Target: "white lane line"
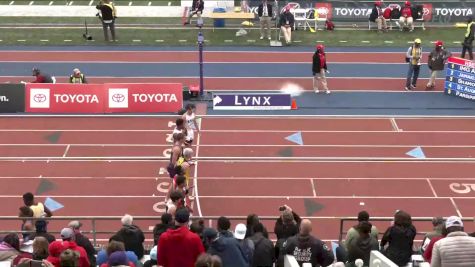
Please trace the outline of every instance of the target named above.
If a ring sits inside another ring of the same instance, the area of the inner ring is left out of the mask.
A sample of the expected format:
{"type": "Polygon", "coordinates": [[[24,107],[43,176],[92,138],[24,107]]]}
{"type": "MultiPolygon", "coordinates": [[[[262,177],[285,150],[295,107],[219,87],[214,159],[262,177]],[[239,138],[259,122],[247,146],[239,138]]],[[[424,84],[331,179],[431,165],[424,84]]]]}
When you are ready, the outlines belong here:
{"type": "Polygon", "coordinates": [[[398,125],[396,121],[395,118],[391,118],[390,120],[393,128],[394,130],[394,131],[399,132],[403,131],[398,127],[398,125]]]}
{"type": "Polygon", "coordinates": [[[132,6],[132,1],[128,3],[128,6],[132,6]]]}
{"type": "Polygon", "coordinates": [[[313,196],[316,197],[317,197],[315,186],[313,177],[312,179],[311,177],[310,180],[312,188],[313,196]]]}
{"type": "Polygon", "coordinates": [[[91,6],[93,4],[94,0],[91,0],[88,5],[91,6]]]}
{"type": "Polygon", "coordinates": [[[135,42],[142,42],[142,40],[138,39],[135,39],[131,41],[135,42]]]}
{"type": "Polygon", "coordinates": [[[9,5],[13,5],[15,1],[11,1],[9,4],[9,5]]]}
{"type": "Polygon", "coordinates": [[[21,39],[17,40],[17,42],[26,42],[26,40],[24,39],[21,39]]]}
{"type": "Polygon", "coordinates": [[[429,178],[427,178],[426,181],[428,182],[429,186],[431,189],[432,193],[433,193],[435,198],[438,198],[438,196],[429,178]]]}
{"type": "Polygon", "coordinates": [[[64,152],[62,157],[65,158],[67,154],[69,151],[71,145],[69,144],[68,144],[64,152]]]}
{"type": "Polygon", "coordinates": [[[459,209],[454,200],[455,199],[451,197],[450,199],[454,208],[456,211],[458,216],[461,218],[463,217],[459,209]]]}
{"type": "Polygon", "coordinates": [[[164,42],[164,40],[163,40],[157,39],[159,40],[155,40],[155,42],[164,42]]]}
{"type": "MultiPolygon", "coordinates": [[[[200,198],[198,186],[198,167],[199,161],[197,160],[195,164],[194,175],[194,184],[195,200],[193,201],[196,201],[198,212],[199,217],[201,217],[203,216],[200,203],[200,198]]],[[[196,157],[200,156],[199,155],[200,143],[200,138],[201,134],[198,134],[197,138],[196,147],[196,157]]],[[[198,122],[199,122],[199,126],[200,132],[202,128],[203,130],[203,120],[200,119],[198,122]]]]}
{"type": "Polygon", "coordinates": [[[30,1],[29,4],[30,6],[34,4],[34,1],[30,1]]]}
{"type": "Polygon", "coordinates": [[[62,41],[66,42],[72,42],[72,40],[68,39],[66,39],[62,41]]]}

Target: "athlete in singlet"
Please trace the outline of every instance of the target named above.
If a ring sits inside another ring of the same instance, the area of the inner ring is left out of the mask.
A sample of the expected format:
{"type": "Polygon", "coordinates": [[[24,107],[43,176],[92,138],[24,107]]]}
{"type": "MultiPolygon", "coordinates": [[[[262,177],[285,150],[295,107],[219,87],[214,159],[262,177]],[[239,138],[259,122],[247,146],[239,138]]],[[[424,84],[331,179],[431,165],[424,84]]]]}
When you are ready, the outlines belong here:
{"type": "Polygon", "coordinates": [[[183,115],[182,117],[186,124],[187,135],[186,138],[185,145],[190,147],[194,139],[194,131],[196,130],[198,134],[200,134],[200,130],[198,124],[196,120],[196,117],[194,112],[195,106],[189,103],[186,107],[186,111],[183,115]]]}
{"type": "Polygon", "coordinates": [[[167,167],[167,170],[169,174],[170,178],[174,178],[176,174],[175,172],[175,168],[177,164],[178,159],[182,156],[183,150],[183,145],[185,137],[183,133],[176,133],[173,135],[174,143],[172,149],[172,151],[170,157],[170,161],[167,167]]]}
{"type": "Polygon", "coordinates": [[[183,198],[184,197],[181,191],[175,191],[170,194],[170,199],[166,204],[166,213],[168,213],[172,215],[174,218],[175,214],[176,210],[177,210],[182,207],[184,207],[183,198]]]}
{"type": "Polygon", "coordinates": [[[185,138],[185,142],[186,140],[187,132],[187,128],[185,126],[185,122],[183,118],[177,118],[175,124],[176,125],[173,131],[173,134],[181,133],[184,134],[185,138]]]}
{"type": "Polygon", "coordinates": [[[183,155],[178,159],[176,165],[181,167],[184,173],[184,175],[186,178],[186,185],[188,188],[189,184],[191,167],[192,166],[195,164],[192,160],[193,154],[194,153],[192,149],[190,148],[185,148],[183,151],[183,155]]]}
{"type": "Polygon", "coordinates": [[[166,197],[165,200],[166,204],[171,202],[171,194],[176,191],[178,191],[182,193],[184,197],[184,205],[188,207],[190,202],[190,200],[188,197],[189,192],[191,188],[187,188],[186,185],[186,180],[185,176],[181,175],[179,175],[174,178],[170,186],[166,197]]]}

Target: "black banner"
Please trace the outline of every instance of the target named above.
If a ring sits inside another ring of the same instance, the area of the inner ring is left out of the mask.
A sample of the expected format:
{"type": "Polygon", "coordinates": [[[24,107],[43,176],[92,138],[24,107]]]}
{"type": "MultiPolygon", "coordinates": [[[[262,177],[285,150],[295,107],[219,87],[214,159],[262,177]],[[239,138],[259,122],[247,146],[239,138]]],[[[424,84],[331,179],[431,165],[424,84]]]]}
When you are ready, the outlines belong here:
{"type": "Polygon", "coordinates": [[[25,112],[25,88],[23,84],[0,84],[0,113],[8,113],[25,112]]]}
{"type": "MultiPolygon", "coordinates": [[[[294,3],[291,7],[304,8],[315,8],[320,17],[328,18],[336,21],[357,22],[367,22],[372,9],[374,5],[374,1],[360,1],[356,0],[344,1],[337,1],[325,0],[321,1],[303,0],[294,0],[292,1],[278,1],[280,11],[289,2],[294,3]]],[[[427,1],[411,1],[412,6],[423,6],[423,17],[426,22],[446,24],[460,22],[465,22],[468,16],[474,16],[475,10],[475,1],[456,1],[452,2],[440,1],[427,1]]],[[[398,6],[400,8],[404,5],[404,1],[384,1],[383,8],[398,6]]],[[[251,11],[256,12],[260,1],[256,0],[250,0],[251,11]]],[[[275,1],[267,1],[270,3],[275,3],[275,1]]]]}

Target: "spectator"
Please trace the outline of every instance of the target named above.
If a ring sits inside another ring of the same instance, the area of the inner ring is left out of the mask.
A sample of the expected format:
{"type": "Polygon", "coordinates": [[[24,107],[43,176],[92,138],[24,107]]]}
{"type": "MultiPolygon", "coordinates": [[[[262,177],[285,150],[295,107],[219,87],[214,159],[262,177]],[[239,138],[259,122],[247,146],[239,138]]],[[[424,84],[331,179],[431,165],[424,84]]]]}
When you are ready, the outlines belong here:
{"type": "Polygon", "coordinates": [[[204,0],[193,0],[192,2],[192,6],[189,12],[189,14],[186,21],[185,20],[184,25],[190,24],[191,18],[195,15],[197,15],[198,19],[199,20],[200,20],[204,9],[204,0]]]}
{"type": "MultiPolygon", "coordinates": [[[[28,192],[23,195],[23,199],[25,206],[29,207],[33,212],[33,217],[37,218],[46,217],[50,217],[52,216],[52,212],[40,202],[35,202],[33,193],[28,192]]],[[[38,74],[39,75],[41,75],[38,68],[37,70],[36,67],[33,71],[35,74],[35,70],[36,68],[38,74]]],[[[50,83],[48,82],[42,82],[45,83],[50,83]]],[[[47,75],[45,74],[41,74],[43,75],[47,75]]],[[[38,76],[37,75],[37,80],[38,78],[38,76]]]]}
{"type": "Polygon", "coordinates": [[[82,227],[82,223],[78,221],[72,221],[67,225],[73,230],[74,234],[74,239],[77,245],[84,248],[88,256],[88,257],[91,267],[95,267],[96,265],[96,256],[95,258],[96,251],[94,247],[90,241],[86,236],[81,233],[80,228],[82,227]]]}
{"type": "Polygon", "coordinates": [[[184,208],[177,210],[175,217],[175,223],[177,227],[176,229],[170,229],[160,237],[158,247],[158,265],[169,267],[193,267],[199,255],[205,252],[201,240],[197,234],[190,232],[187,226],[189,221],[190,214],[188,210],[184,208]]]}
{"type": "Polygon", "coordinates": [[[277,220],[275,224],[274,231],[276,235],[278,240],[281,239],[286,239],[297,234],[299,230],[298,230],[301,220],[301,219],[289,206],[285,205],[279,208],[281,215],[277,220]]]}
{"type": "Polygon", "coordinates": [[[205,230],[204,221],[202,219],[198,219],[200,220],[193,221],[190,226],[190,230],[191,232],[196,234],[202,239],[204,228],[205,230]]]}
{"type": "Polygon", "coordinates": [[[48,260],[56,266],[59,266],[60,262],[60,253],[67,249],[71,249],[78,252],[80,256],[79,257],[79,267],[89,267],[90,263],[85,250],[83,247],[77,245],[74,240],[74,231],[70,228],[63,228],[60,233],[62,241],[55,241],[50,244],[49,248],[50,256],[48,260]],[[56,257],[56,262],[49,260],[51,256],[56,257]],[[53,248],[54,252],[53,254],[51,250],[53,248]]]}
{"type": "Polygon", "coordinates": [[[109,42],[108,28],[110,29],[112,37],[112,41],[116,41],[115,30],[116,9],[114,4],[109,0],[101,0],[97,6],[96,7],[100,12],[102,14],[98,15],[101,20],[103,26],[103,30],[104,36],[106,42],[109,42]]]}
{"type": "Polygon", "coordinates": [[[63,267],[79,267],[79,258],[80,256],[78,252],[71,249],[67,249],[60,253],[60,266],[63,267]]]}
{"type": "Polygon", "coordinates": [[[162,234],[168,230],[168,229],[173,228],[174,224],[172,215],[168,213],[165,213],[161,215],[161,222],[160,224],[156,224],[153,230],[154,244],[157,245],[158,243],[158,241],[161,235],[162,234]]]}
{"type": "Polygon", "coordinates": [[[372,225],[367,221],[361,221],[356,228],[359,234],[359,237],[351,239],[347,244],[348,250],[348,259],[353,265],[357,259],[362,259],[364,263],[364,266],[369,266],[370,260],[370,254],[372,250],[379,250],[379,245],[378,241],[372,234],[372,225]]]}
{"type": "Polygon", "coordinates": [[[23,242],[27,242],[32,239],[31,238],[32,233],[34,230],[34,228],[31,222],[26,222],[23,226],[23,234],[22,232],[23,238],[23,242]]]}
{"type": "Polygon", "coordinates": [[[127,252],[126,253],[128,260],[136,265],[138,265],[139,261],[136,255],[133,251],[126,251],[125,250],[125,246],[123,241],[119,240],[121,239],[116,237],[115,236],[116,240],[110,239],[107,248],[98,252],[96,261],[98,266],[100,266],[108,262],[109,255],[117,251],[123,251],[127,252]]]}
{"type": "Polygon", "coordinates": [[[423,241],[423,242],[421,250],[423,254],[424,259],[428,262],[430,263],[432,258],[433,249],[436,242],[446,237],[447,235],[447,231],[445,227],[445,221],[444,221],[441,233],[443,234],[440,236],[435,236],[431,238],[428,244],[427,244],[426,240],[428,240],[426,237],[423,241]]]}
{"type": "MultiPolygon", "coordinates": [[[[346,249],[348,249],[348,243],[350,243],[353,239],[357,239],[360,235],[358,228],[361,222],[369,222],[370,216],[368,212],[366,211],[360,211],[358,214],[358,224],[350,228],[347,232],[347,234],[345,240],[346,249]]],[[[379,231],[378,231],[377,227],[372,225],[370,235],[377,240],[378,240],[379,231]]]]}
{"type": "Polygon", "coordinates": [[[241,223],[241,224],[236,225],[234,233],[234,237],[238,240],[245,255],[248,260],[249,264],[249,266],[252,266],[252,260],[254,255],[254,251],[255,247],[253,241],[250,240],[246,238],[245,237],[247,230],[246,225],[241,223]]]}
{"type": "Polygon", "coordinates": [[[451,57],[451,53],[444,48],[443,46],[443,42],[441,41],[436,41],[435,45],[435,49],[429,54],[428,61],[428,66],[431,71],[431,75],[428,83],[426,87],[426,89],[432,89],[435,87],[436,77],[437,79],[437,74],[444,70],[445,64],[448,58],[451,57]]]}
{"type": "Polygon", "coordinates": [[[412,32],[414,30],[413,19],[411,4],[409,1],[406,1],[404,6],[401,11],[401,15],[399,19],[400,27],[401,32],[404,29],[408,29],[412,32]]]}
{"type": "Polygon", "coordinates": [[[137,226],[133,224],[133,218],[130,214],[126,214],[121,218],[122,227],[114,236],[119,238],[119,240],[123,240],[125,247],[125,251],[132,251],[135,253],[139,260],[143,258],[144,254],[144,250],[143,243],[145,239],[144,235],[141,229],[137,226]]]}
{"type": "Polygon", "coordinates": [[[220,217],[218,220],[218,234],[212,230],[205,230],[205,237],[209,243],[208,253],[212,255],[216,255],[220,257],[224,267],[234,267],[249,266],[249,260],[246,255],[237,239],[233,238],[233,233],[229,231],[231,225],[229,219],[225,217],[220,217]]]}
{"type": "Polygon", "coordinates": [[[417,38],[412,46],[410,46],[406,54],[406,60],[409,64],[409,67],[407,75],[405,90],[409,91],[415,89],[420,70],[422,54],[421,41],[419,38],[417,38]],[[412,78],[412,82],[411,84],[411,80],[412,78]]]}
{"type": "Polygon", "coordinates": [[[387,32],[387,26],[386,19],[385,19],[383,11],[381,7],[382,4],[381,1],[376,1],[373,8],[371,13],[369,19],[371,22],[375,22],[377,23],[378,31],[381,32],[387,32]]]}
{"type": "Polygon", "coordinates": [[[185,135],[182,133],[176,133],[174,134],[173,135],[173,142],[172,152],[170,156],[170,161],[167,167],[167,170],[169,174],[169,177],[173,179],[175,176],[175,167],[177,166],[177,162],[179,158],[183,153],[183,146],[185,139],[185,135]]]}
{"type": "MultiPolygon", "coordinates": [[[[36,78],[35,80],[30,83],[55,83],[55,81],[52,76],[46,73],[41,72],[39,68],[34,67],[32,70],[32,76],[35,76],[36,78]]],[[[33,194],[31,193],[27,193],[23,195],[24,202],[25,201],[33,199],[33,194]],[[27,200],[25,198],[26,195],[27,199],[27,200]]],[[[36,215],[37,214],[35,209],[32,208],[35,214],[36,215]]],[[[30,207],[30,206],[35,205],[37,204],[34,204],[30,205],[24,204],[30,207]]],[[[50,215],[46,217],[51,217],[51,214],[48,214],[50,215]]]]}
{"type": "Polygon", "coordinates": [[[334,257],[332,253],[328,248],[325,243],[311,235],[312,229],[312,224],[310,220],[304,219],[301,223],[300,227],[300,231],[298,235],[289,238],[286,243],[285,248],[285,254],[294,256],[301,267],[305,263],[311,263],[313,267],[320,266],[327,266],[334,262],[334,257]]]}
{"type": "Polygon", "coordinates": [[[381,241],[381,247],[384,248],[388,244],[389,244],[387,248],[382,253],[396,264],[400,266],[406,265],[411,259],[412,253],[413,241],[415,237],[416,233],[416,228],[412,224],[411,216],[407,213],[403,211],[397,211],[394,217],[394,225],[388,228],[385,233],[381,241]]]}
{"type": "Polygon", "coordinates": [[[85,75],[81,73],[81,71],[77,68],[75,68],[72,75],[70,75],[69,82],[69,83],[78,84],[87,84],[87,81],[85,75]]]}
{"type": "MultiPolygon", "coordinates": [[[[0,261],[9,261],[14,262],[19,255],[21,254],[20,249],[20,240],[17,234],[15,233],[10,233],[5,236],[2,243],[0,243],[0,261]]],[[[13,266],[17,264],[12,264],[12,266],[13,266]]]]}
{"type": "Polygon", "coordinates": [[[254,225],[253,234],[249,239],[254,242],[254,254],[252,262],[252,267],[272,267],[274,262],[275,257],[275,253],[274,246],[273,242],[264,235],[267,231],[262,223],[258,222],[258,223],[254,225]]]}
{"type": "Polygon", "coordinates": [[[173,191],[170,195],[170,199],[167,201],[166,206],[166,213],[167,213],[174,217],[177,210],[181,208],[184,208],[184,195],[179,191],[173,191]]]}
{"type": "Polygon", "coordinates": [[[294,26],[294,16],[290,11],[291,8],[288,4],[285,8],[285,12],[281,14],[279,22],[283,34],[287,45],[290,45],[292,41],[291,37],[291,33],[294,26]]]}
{"type": "Polygon", "coordinates": [[[43,261],[41,260],[46,260],[49,255],[48,248],[49,244],[48,240],[44,237],[40,236],[38,236],[34,238],[33,245],[32,259],[34,260],[43,261]]]}
{"type": "Polygon", "coordinates": [[[108,260],[106,264],[101,265],[101,267],[105,267],[122,266],[126,266],[135,267],[135,264],[129,260],[125,251],[115,251],[109,255],[108,260]]]}
{"type": "Polygon", "coordinates": [[[150,251],[150,260],[145,261],[143,265],[143,267],[151,267],[156,266],[158,265],[157,260],[157,246],[155,245],[150,251]]]}
{"type": "Polygon", "coordinates": [[[218,256],[207,254],[201,254],[198,258],[195,264],[195,267],[223,267],[223,265],[221,260],[218,256]]]}
{"type": "Polygon", "coordinates": [[[254,231],[253,230],[254,226],[258,224],[259,222],[259,217],[255,214],[250,214],[247,216],[246,223],[246,228],[247,230],[245,238],[246,238],[250,237],[254,235],[254,231]]]}
{"type": "Polygon", "coordinates": [[[471,16],[467,18],[467,26],[466,31],[464,37],[465,37],[462,45],[462,49],[461,58],[465,58],[465,55],[468,50],[469,58],[471,60],[473,60],[473,52],[472,52],[474,37],[475,25],[471,16]]]}
{"type": "Polygon", "coordinates": [[[316,50],[313,56],[312,72],[313,74],[313,88],[315,92],[315,93],[319,93],[319,83],[321,83],[323,89],[325,90],[326,94],[330,94],[330,90],[328,89],[326,77],[326,72],[328,72],[326,57],[326,55],[324,51],[324,46],[320,44],[316,46],[316,50]]]}
{"type": "Polygon", "coordinates": [[[36,231],[33,235],[32,233],[31,239],[33,239],[37,237],[43,237],[47,239],[48,243],[51,243],[55,241],[56,240],[55,236],[47,232],[47,224],[48,222],[44,220],[37,220],[35,223],[36,231]]]}
{"type": "Polygon", "coordinates": [[[271,40],[270,29],[271,18],[273,17],[272,10],[272,5],[267,2],[269,1],[265,0],[262,0],[261,4],[258,7],[258,15],[260,22],[260,38],[262,41],[266,35],[267,40],[271,40]]]}
{"type": "Polygon", "coordinates": [[[431,263],[431,267],[440,267],[444,266],[457,267],[466,267],[473,266],[475,262],[475,238],[469,236],[464,231],[462,219],[456,216],[451,216],[446,220],[445,225],[448,233],[447,237],[436,242],[434,246],[431,263]]]}

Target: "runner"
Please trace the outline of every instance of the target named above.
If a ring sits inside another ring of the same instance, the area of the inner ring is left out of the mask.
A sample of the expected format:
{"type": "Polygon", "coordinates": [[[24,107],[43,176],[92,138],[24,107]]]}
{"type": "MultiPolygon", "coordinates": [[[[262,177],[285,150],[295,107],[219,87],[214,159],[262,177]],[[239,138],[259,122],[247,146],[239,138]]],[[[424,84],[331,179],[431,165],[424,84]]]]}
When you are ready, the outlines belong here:
{"type": "Polygon", "coordinates": [[[168,213],[172,215],[174,218],[176,210],[185,206],[183,201],[184,197],[181,191],[174,191],[170,194],[170,198],[169,200],[166,204],[166,213],[168,213]]]}
{"type": "Polygon", "coordinates": [[[192,188],[192,187],[188,188],[186,185],[186,177],[182,175],[177,175],[172,181],[169,188],[165,201],[167,203],[171,202],[171,194],[176,191],[180,192],[183,194],[184,200],[184,206],[189,207],[190,207],[190,202],[191,200],[189,196],[189,193],[192,188]]]}
{"type": "Polygon", "coordinates": [[[192,161],[193,153],[194,153],[192,149],[190,148],[185,148],[183,151],[183,155],[179,158],[176,164],[177,166],[181,166],[182,170],[183,168],[184,175],[186,178],[186,184],[187,188],[189,186],[190,174],[190,167],[194,165],[196,163],[192,161]]]}
{"type": "Polygon", "coordinates": [[[183,146],[184,140],[185,138],[183,133],[175,133],[174,135],[173,133],[174,145],[173,143],[172,151],[170,157],[170,161],[167,167],[167,170],[169,174],[170,178],[174,178],[176,174],[175,169],[176,165],[177,167],[177,162],[180,157],[182,157],[183,151],[183,146]]]}
{"type": "Polygon", "coordinates": [[[185,126],[185,122],[183,118],[178,118],[175,123],[176,125],[173,131],[173,134],[181,133],[185,136],[185,140],[186,142],[187,133],[188,135],[187,128],[185,126]]]}
{"type": "Polygon", "coordinates": [[[187,113],[183,114],[183,119],[186,123],[186,127],[187,133],[185,144],[186,146],[190,147],[194,139],[194,131],[196,130],[198,134],[200,134],[200,130],[198,125],[194,111],[195,107],[193,104],[188,104],[186,107],[186,112],[187,113]]]}

